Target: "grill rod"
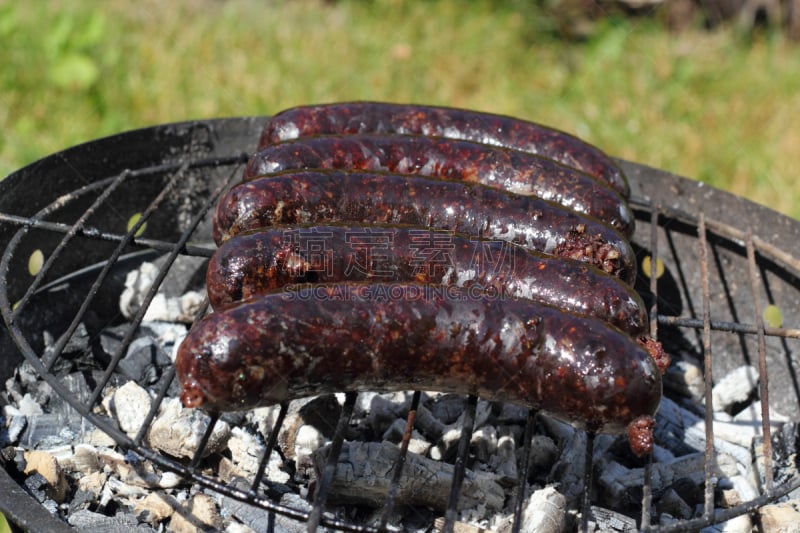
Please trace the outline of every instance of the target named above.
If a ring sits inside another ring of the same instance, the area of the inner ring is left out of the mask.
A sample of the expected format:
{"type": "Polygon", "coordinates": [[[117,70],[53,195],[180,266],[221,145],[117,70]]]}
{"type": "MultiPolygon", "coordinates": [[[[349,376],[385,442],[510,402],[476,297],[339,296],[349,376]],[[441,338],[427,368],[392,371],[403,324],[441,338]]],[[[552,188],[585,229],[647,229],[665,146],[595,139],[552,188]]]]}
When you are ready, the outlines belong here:
{"type": "MultiPolygon", "coordinates": [[[[657,323],[664,323],[664,318],[668,320],[673,324],[677,324],[683,320],[689,327],[693,327],[688,321],[692,319],[683,319],[679,317],[660,317],[659,315],[657,323]]],[[[778,335],[784,337],[795,336],[791,333],[795,330],[783,330],[779,328],[774,328],[772,334],[778,335]]],[[[759,326],[745,325],[748,332],[753,332],[757,333],[760,329],[765,334],[770,334],[767,329],[757,327],[759,326]]],[[[170,251],[180,250],[179,253],[180,253],[189,249],[186,247],[182,248],[184,249],[176,248],[174,244],[167,243],[165,247],[169,247],[170,251]]],[[[753,239],[752,242],[754,249],[757,245],[759,249],[764,250],[763,242],[757,239],[753,239]]],[[[2,307],[5,302],[5,307],[3,308],[4,316],[8,315],[8,307],[7,300],[4,302],[0,301],[0,307],[2,307]]],[[[702,327],[709,327],[716,330],[715,324],[709,320],[702,327]]],[[[737,330],[734,328],[739,327],[741,331],[741,324],[734,324],[736,326],[731,330],[737,330]]],[[[731,228],[731,233],[736,234],[737,230],[731,228]]],[[[69,229],[62,231],[58,229],[61,233],[68,233],[69,229]]],[[[358,531],[367,531],[368,529],[357,528],[358,531]]],[[[715,224],[711,223],[707,225],[713,228],[715,224]]],[[[21,312],[20,307],[16,311],[21,312]]],[[[160,461],[153,461],[158,464],[160,461]]],[[[779,494],[780,491],[775,493],[775,495],[779,494]]],[[[708,517],[704,517],[705,520],[708,520],[708,517]]],[[[71,227],[65,225],[67,229],[71,227]]],[[[157,457],[159,454],[153,454],[157,457]]],[[[254,504],[259,502],[250,502],[254,504]]],[[[786,487],[785,484],[782,488],[786,487]]],[[[224,490],[219,492],[225,492],[224,490]]],[[[335,521],[331,522],[335,524],[335,521]]]]}

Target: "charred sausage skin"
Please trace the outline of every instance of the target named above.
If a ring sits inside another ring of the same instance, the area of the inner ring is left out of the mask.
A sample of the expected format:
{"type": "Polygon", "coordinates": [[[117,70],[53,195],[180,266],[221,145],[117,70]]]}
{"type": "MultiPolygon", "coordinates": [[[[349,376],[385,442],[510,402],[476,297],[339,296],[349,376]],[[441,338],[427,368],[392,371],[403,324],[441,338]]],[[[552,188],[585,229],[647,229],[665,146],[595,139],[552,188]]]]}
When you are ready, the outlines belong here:
{"type": "Polygon", "coordinates": [[[270,226],[288,224],[353,223],[404,224],[465,234],[469,236],[513,242],[532,250],[585,261],[632,284],[636,274],[635,256],[629,243],[623,235],[605,224],[536,197],[517,195],[478,184],[455,182],[421,177],[379,173],[336,171],[298,171],[243,182],[229,190],[219,201],[214,215],[214,238],[218,244],[241,232],[270,226]]]}
{"type": "Polygon", "coordinates": [[[253,299],[206,316],[193,326],[177,353],[176,371],[183,388],[183,405],[221,411],[246,409],[322,393],[364,390],[433,390],[477,395],[487,399],[511,402],[536,409],[592,432],[623,433],[632,422],[653,416],[661,397],[661,375],[650,355],[627,334],[595,318],[580,316],[527,300],[500,300],[464,289],[418,284],[342,284],[312,286],[293,293],[282,292],[253,299]]]}
{"type": "Polygon", "coordinates": [[[271,118],[264,128],[259,144],[259,148],[295,138],[325,134],[387,133],[423,135],[459,139],[506,147],[543,156],[590,174],[607,183],[627,199],[630,191],[626,177],[617,164],[598,148],[574,136],[547,126],[506,116],[456,108],[375,102],[346,102],[292,108],[282,111],[271,118]]]}
{"type": "Polygon", "coordinates": [[[405,174],[413,174],[452,180],[474,182],[520,194],[537,196],[599,219],[614,227],[627,236],[633,235],[634,216],[622,195],[594,177],[546,158],[519,151],[467,141],[411,135],[359,134],[355,135],[303,138],[265,147],[252,157],[244,173],[245,180],[267,174],[290,170],[327,168],[333,169],[374,170],[405,174]]]}
{"type": "Polygon", "coordinates": [[[211,258],[207,270],[206,284],[210,303],[214,309],[221,309],[242,300],[271,293],[296,284],[354,282],[410,282],[484,288],[499,296],[532,300],[580,314],[595,316],[634,336],[644,333],[648,323],[643,300],[629,285],[583,262],[532,252],[504,241],[484,241],[449,232],[437,232],[419,228],[384,225],[321,225],[310,227],[276,227],[240,234],[224,242],[211,258]]]}

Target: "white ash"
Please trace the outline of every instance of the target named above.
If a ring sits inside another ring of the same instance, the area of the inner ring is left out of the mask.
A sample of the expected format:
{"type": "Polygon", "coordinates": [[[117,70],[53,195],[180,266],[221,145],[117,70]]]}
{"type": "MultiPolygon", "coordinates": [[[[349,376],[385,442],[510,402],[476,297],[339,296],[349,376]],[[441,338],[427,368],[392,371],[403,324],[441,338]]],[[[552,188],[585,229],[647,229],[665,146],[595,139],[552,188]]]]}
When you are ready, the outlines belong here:
{"type": "Polygon", "coordinates": [[[663,377],[664,387],[679,394],[686,396],[699,403],[703,401],[705,387],[702,368],[688,361],[679,360],[672,362],[663,377]]]}
{"type": "MultiPolygon", "coordinates": [[[[205,300],[205,294],[198,291],[189,291],[179,296],[168,296],[161,292],[156,293],[149,305],[144,315],[144,321],[152,322],[156,321],[173,322],[191,324],[199,312],[205,300]]],[[[131,319],[139,312],[145,300],[159,273],[159,267],[152,263],[143,262],[138,270],[131,271],[126,278],[125,287],[120,298],[120,310],[125,318],[131,319]]]]}
{"type": "MultiPolygon", "coordinates": [[[[523,504],[521,531],[533,533],[559,533],[566,530],[567,516],[567,500],[554,486],[547,486],[532,493],[523,504]]],[[[511,516],[496,528],[499,533],[507,533],[511,531],[512,523],[511,516]]]]}
{"type": "Polygon", "coordinates": [[[108,404],[107,411],[117,419],[120,429],[133,438],[139,432],[151,407],[151,398],[148,392],[132,380],[117,390],[110,396],[111,400],[108,404]]]}
{"type": "Polygon", "coordinates": [[[759,509],[757,513],[763,531],[787,532],[796,531],[799,523],[800,525],[800,500],[795,499],[765,506],[759,509]]]}
{"type": "Polygon", "coordinates": [[[731,371],[722,378],[712,389],[712,394],[713,410],[718,411],[731,412],[737,405],[745,403],[752,398],[755,393],[758,382],[758,371],[754,366],[745,365],[737,368],[731,371]]]}

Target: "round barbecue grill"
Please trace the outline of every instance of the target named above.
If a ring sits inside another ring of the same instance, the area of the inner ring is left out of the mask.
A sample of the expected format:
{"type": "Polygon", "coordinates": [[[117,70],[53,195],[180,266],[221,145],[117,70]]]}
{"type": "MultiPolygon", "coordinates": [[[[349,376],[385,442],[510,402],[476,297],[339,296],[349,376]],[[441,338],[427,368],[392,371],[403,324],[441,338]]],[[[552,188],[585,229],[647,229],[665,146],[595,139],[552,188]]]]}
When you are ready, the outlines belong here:
{"type": "MultiPolygon", "coordinates": [[[[346,393],[331,437],[327,462],[302,506],[283,504],[263,477],[289,407],[283,404],[264,443],[266,451],[259,467],[246,486],[227,484],[205,463],[205,450],[219,417],[214,415],[192,459],[182,460],[148,446],[146,435],[165,398],[175,394],[174,374],[169,370],[154,391],[154,400],[139,432],[133,438],[98,406],[157,291],[172,293],[202,288],[205,259],[213,253],[210,210],[223,190],[237,180],[267,118],[247,117],[172,124],[132,131],[84,144],[45,158],[0,181],[0,306],[7,329],[0,329],[0,377],[4,382],[24,360],[76,411],[135,457],[182,476],[185,481],[308,526],[308,530],[387,531],[421,395],[413,393],[391,487],[378,519],[358,522],[358,513],[335,512],[327,505],[337,462],[358,395],[346,393]],[[66,345],[83,322],[118,322],[120,297],[126,274],[146,261],[157,261],[159,272],[140,309],[120,333],[121,341],[107,360],[99,360],[90,394],[79,395],[65,386],[59,376],[66,345]],[[175,267],[179,258],[198,257],[195,270],[175,267]]],[[[800,486],[800,476],[779,469],[780,453],[773,450],[774,428],[769,415],[778,411],[796,421],[800,416],[800,331],[764,318],[766,309],[778,310],[787,326],[796,325],[800,310],[800,223],[751,202],[665,172],[621,161],[630,182],[637,225],[633,241],[641,265],[637,288],[649,306],[652,333],[676,360],[691,361],[703,369],[705,404],[712,405],[711,389],[720,377],[745,364],[759,369],[758,392],[762,417],[760,446],[753,456],[764,464],[759,494],[735,505],[719,506],[715,496],[720,480],[714,466],[718,455],[711,409],[705,409],[702,504],[689,518],[665,522],[654,507],[652,478],[659,465],[656,459],[643,465],[644,477],[637,493],[636,528],[655,531],[697,529],[748,513],[780,500],[800,486]]],[[[426,527],[452,531],[458,515],[459,494],[470,464],[470,442],[478,399],[465,396],[456,456],[445,458],[455,466],[446,509],[426,527]]],[[[507,508],[513,517],[511,531],[521,530],[523,502],[529,494],[526,471],[537,414],[530,412],[523,423],[517,456],[524,459],[507,508]]],[[[580,526],[587,528],[594,515],[597,492],[592,490],[596,437],[587,436],[582,498],[575,511],[580,526]]],[[[43,529],[24,497],[0,490],[0,509],[14,521],[32,529],[43,529]]],[[[678,397],[667,385],[664,395],[678,397]]]]}

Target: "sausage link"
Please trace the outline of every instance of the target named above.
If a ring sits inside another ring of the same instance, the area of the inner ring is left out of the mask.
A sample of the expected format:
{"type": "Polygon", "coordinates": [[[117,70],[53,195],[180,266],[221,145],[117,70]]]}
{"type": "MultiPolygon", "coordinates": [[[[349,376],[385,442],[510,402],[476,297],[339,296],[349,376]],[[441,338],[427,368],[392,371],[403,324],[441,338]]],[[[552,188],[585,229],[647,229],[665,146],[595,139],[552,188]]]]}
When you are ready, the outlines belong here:
{"type": "Polygon", "coordinates": [[[252,157],[244,173],[245,180],[266,174],[299,169],[342,169],[386,171],[403,174],[414,174],[458,181],[476,182],[520,194],[537,196],[599,219],[613,226],[627,236],[632,236],[634,228],[634,217],[625,199],[616,191],[589,175],[546,158],[519,151],[467,141],[411,135],[363,134],[357,135],[305,138],[265,147],[252,157]]]}
{"type": "Polygon", "coordinates": [[[210,304],[218,310],[242,300],[264,295],[301,283],[378,282],[413,282],[463,287],[482,287],[498,297],[529,299],[576,313],[597,317],[634,336],[645,333],[648,318],[641,297],[628,284],[585,263],[529,251],[504,241],[482,241],[449,232],[436,232],[425,229],[380,225],[365,226],[343,225],[326,225],[310,227],[276,227],[238,235],[224,242],[209,261],[206,282],[210,304]]]}
{"type": "Polygon", "coordinates": [[[632,284],[636,274],[635,257],[630,244],[622,234],[596,220],[539,198],[514,194],[477,184],[446,181],[421,177],[378,173],[331,171],[301,171],[243,182],[229,190],[218,202],[214,219],[214,236],[218,244],[240,232],[275,225],[351,222],[415,225],[440,230],[447,230],[475,237],[508,241],[523,245],[529,249],[585,261],[632,284]]]}
{"type": "Polygon", "coordinates": [[[417,284],[340,284],[331,286],[315,285],[297,292],[269,294],[206,316],[193,326],[177,352],[176,371],[183,388],[181,398],[185,406],[217,411],[247,409],[318,394],[348,391],[417,389],[474,394],[490,400],[505,401],[534,408],[592,432],[620,433],[637,420],[653,416],[661,397],[661,375],[650,355],[627,334],[595,318],[577,315],[526,300],[500,300],[467,289],[417,284]]]}
{"type": "Polygon", "coordinates": [[[276,114],[265,126],[260,141],[260,147],[300,137],[328,134],[383,133],[416,134],[466,140],[505,147],[540,155],[581,170],[607,183],[627,198],[629,194],[629,186],[626,177],[618,165],[598,148],[572,135],[543,125],[506,116],[455,108],[374,102],[348,102],[291,108],[276,114]]]}

